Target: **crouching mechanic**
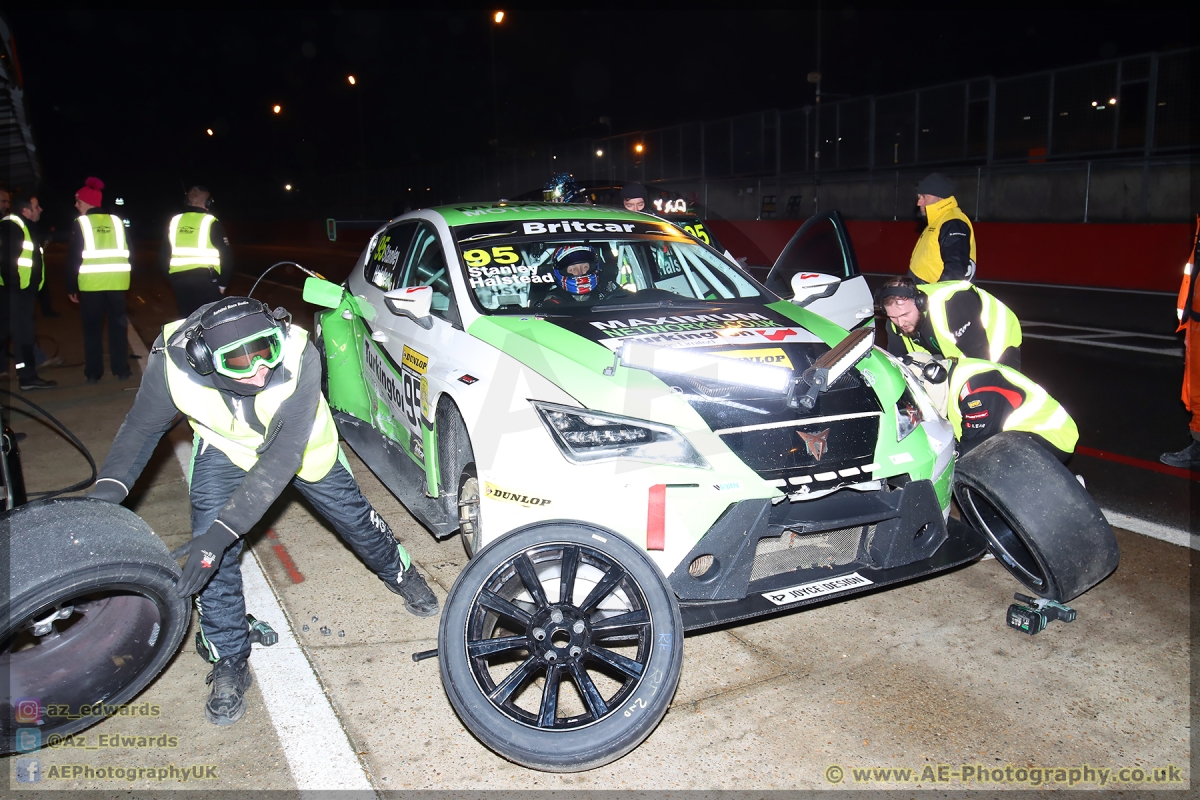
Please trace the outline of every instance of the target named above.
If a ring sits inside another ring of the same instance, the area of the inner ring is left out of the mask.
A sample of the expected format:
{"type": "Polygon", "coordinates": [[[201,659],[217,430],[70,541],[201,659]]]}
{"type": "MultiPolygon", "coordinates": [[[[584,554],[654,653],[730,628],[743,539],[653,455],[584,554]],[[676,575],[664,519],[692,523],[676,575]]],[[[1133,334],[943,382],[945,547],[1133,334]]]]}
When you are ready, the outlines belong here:
{"type": "Polygon", "coordinates": [[[410,613],[426,617],[438,612],[437,599],[387,525],[367,501],[344,463],[334,422],[320,388],[321,364],[303,329],[290,324],[283,308],[272,312],[257,300],[232,296],[201,307],[185,319],[168,324],[154,344],[134,406],[120,428],[91,496],[117,504],[127,496],[163,433],[168,430],[177,411],[187,416],[196,434],[190,478],[192,540],[174,555],[190,554],[175,589],[179,597],[197,596],[202,641],[215,665],[207,680],[213,685],[204,711],[209,722],[230,725],[242,717],[251,677],[247,661],[250,645],[239,560],[243,539],[292,480],[301,493],[391,591],[402,596],[410,613]]]}
{"type": "Polygon", "coordinates": [[[965,281],[918,285],[908,276],[899,276],[887,280],[877,292],[876,301],[889,319],[888,351],[899,357],[908,352],[925,352],[940,357],[965,357],[996,362],[1020,370],[1021,326],[1015,314],[991,294],[965,281]]]}
{"type": "Polygon", "coordinates": [[[905,361],[916,366],[915,372],[939,410],[951,422],[962,456],[1000,431],[1019,431],[1028,433],[1060,461],[1065,463],[1074,451],[1078,438],[1077,426],[1065,409],[1040,386],[1016,370],[1001,364],[970,358],[935,359],[926,353],[914,353],[905,357],[905,361]]]}

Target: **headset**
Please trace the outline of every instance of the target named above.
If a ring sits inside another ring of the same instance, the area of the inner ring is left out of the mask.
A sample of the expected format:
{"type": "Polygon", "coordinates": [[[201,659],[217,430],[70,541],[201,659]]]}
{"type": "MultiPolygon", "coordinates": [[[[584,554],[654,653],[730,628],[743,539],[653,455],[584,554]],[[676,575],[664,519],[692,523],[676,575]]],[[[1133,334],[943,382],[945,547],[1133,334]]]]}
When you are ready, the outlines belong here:
{"type": "Polygon", "coordinates": [[[263,314],[273,327],[282,328],[285,338],[289,330],[291,322],[291,314],[282,307],[269,310],[265,304],[250,298],[239,298],[246,302],[226,305],[218,309],[206,311],[202,316],[199,323],[185,331],[184,351],[187,362],[198,375],[206,376],[211,374],[216,370],[212,351],[204,338],[204,331],[232,321],[256,314],[263,314]]]}
{"type": "Polygon", "coordinates": [[[912,299],[920,313],[926,313],[928,305],[928,298],[926,294],[918,289],[915,282],[909,277],[898,278],[896,283],[885,286],[878,291],[875,298],[876,305],[883,307],[885,298],[896,297],[912,299]]]}

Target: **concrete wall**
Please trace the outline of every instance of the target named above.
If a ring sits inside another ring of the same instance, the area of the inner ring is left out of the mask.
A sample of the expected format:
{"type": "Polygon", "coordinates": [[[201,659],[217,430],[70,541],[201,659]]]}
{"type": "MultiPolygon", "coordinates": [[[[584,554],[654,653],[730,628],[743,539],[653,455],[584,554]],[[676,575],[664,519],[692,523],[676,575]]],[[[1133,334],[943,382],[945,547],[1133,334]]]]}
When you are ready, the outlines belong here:
{"type": "MultiPolygon", "coordinates": [[[[1193,165],[1185,160],[1171,163],[1087,162],[966,169],[943,169],[958,185],[956,196],[962,209],[973,220],[1025,222],[1187,222],[1197,211],[1192,182],[1193,165]]],[[[916,219],[915,185],[929,170],[905,171],[792,176],[673,182],[663,185],[705,206],[716,216],[734,220],[759,218],[763,196],[775,195],[775,218],[784,218],[789,197],[799,196],[798,218],[834,209],[853,219],[897,220],[916,219]]]]}

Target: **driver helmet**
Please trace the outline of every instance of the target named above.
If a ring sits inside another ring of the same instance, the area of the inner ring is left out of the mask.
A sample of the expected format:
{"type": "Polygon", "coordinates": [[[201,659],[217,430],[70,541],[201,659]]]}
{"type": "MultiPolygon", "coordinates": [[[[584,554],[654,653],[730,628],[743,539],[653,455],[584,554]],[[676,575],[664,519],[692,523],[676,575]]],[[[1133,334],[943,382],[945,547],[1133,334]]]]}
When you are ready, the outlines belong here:
{"type": "Polygon", "coordinates": [[[563,290],[573,295],[586,295],[598,289],[599,279],[595,253],[589,245],[563,245],[556,250],[552,259],[552,269],[556,281],[563,290]],[[581,275],[570,274],[568,268],[580,264],[587,264],[588,271],[581,275]]]}
{"type": "Polygon", "coordinates": [[[582,202],[585,195],[584,191],[575,181],[572,174],[567,173],[558,173],[553,176],[543,189],[543,197],[545,202],[556,203],[567,203],[582,202]]]}
{"type": "Polygon", "coordinates": [[[255,394],[263,388],[250,386],[238,381],[254,376],[263,365],[273,372],[283,362],[285,330],[280,320],[288,314],[281,308],[272,313],[265,304],[255,299],[243,297],[229,297],[212,304],[201,313],[198,334],[211,355],[211,366],[218,384],[239,394],[255,394]]]}

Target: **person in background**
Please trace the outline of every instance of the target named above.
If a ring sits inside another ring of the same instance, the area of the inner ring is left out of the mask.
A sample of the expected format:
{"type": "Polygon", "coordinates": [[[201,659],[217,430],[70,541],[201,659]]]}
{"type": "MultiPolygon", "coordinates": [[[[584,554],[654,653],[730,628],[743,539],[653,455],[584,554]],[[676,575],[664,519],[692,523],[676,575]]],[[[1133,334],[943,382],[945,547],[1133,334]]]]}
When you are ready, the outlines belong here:
{"type": "Polygon", "coordinates": [[[627,211],[653,213],[653,210],[647,211],[647,196],[646,191],[643,185],[635,182],[625,184],[621,190],[621,198],[623,206],[627,211]]]}
{"type": "Polygon", "coordinates": [[[945,175],[935,172],[925,177],[917,186],[917,207],[928,222],[915,247],[910,260],[909,274],[918,283],[934,283],[956,280],[974,281],[976,269],[976,244],[971,223],[960,209],[954,196],[955,184],[945,175]]]}
{"type": "Polygon", "coordinates": [[[1185,331],[1185,365],[1182,390],[1182,401],[1192,416],[1189,427],[1191,440],[1188,446],[1179,451],[1161,454],[1160,461],[1171,466],[1193,470],[1200,470],[1200,301],[1195,290],[1196,284],[1194,272],[1200,247],[1200,215],[1197,215],[1197,222],[1191,255],[1184,267],[1184,274],[1178,298],[1177,313],[1179,321],[1178,331],[1185,331]]]}
{"type": "Polygon", "coordinates": [[[103,357],[102,334],[106,316],[107,320],[111,372],[119,380],[127,380],[131,375],[128,354],[126,292],[130,286],[131,262],[123,221],[101,210],[103,181],[91,176],[76,194],[75,207],[79,214],[68,244],[66,271],[68,298],[81,308],[85,357],[85,377],[88,383],[97,383],[103,375],[103,357]]]}
{"type": "Polygon", "coordinates": [[[185,317],[201,306],[219,300],[226,291],[233,271],[229,241],[222,224],[212,212],[213,196],[204,186],[193,186],[186,194],[187,209],[169,221],[160,253],[160,264],[172,287],[180,316],[185,317]]]}
{"type": "Polygon", "coordinates": [[[53,388],[57,382],[39,377],[36,368],[35,302],[37,294],[44,282],[44,259],[36,228],[42,209],[35,196],[25,196],[17,198],[16,213],[7,213],[0,221],[0,325],[0,352],[5,353],[5,372],[7,372],[7,350],[10,337],[14,345],[15,366],[20,389],[24,391],[53,388]]]}

